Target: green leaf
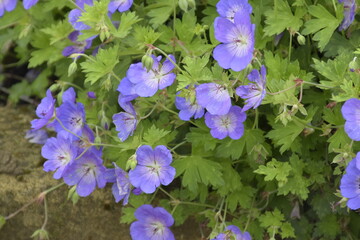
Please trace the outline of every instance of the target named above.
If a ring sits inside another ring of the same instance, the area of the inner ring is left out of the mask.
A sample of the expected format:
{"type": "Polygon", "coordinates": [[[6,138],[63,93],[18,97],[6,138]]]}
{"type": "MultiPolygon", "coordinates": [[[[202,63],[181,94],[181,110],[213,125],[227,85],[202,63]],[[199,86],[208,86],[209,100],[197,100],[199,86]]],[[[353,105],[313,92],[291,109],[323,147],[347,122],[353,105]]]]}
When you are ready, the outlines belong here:
{"type": "Polygon", "coordinates": [[[135,12],[124,12],[126,13],[122,13],[119,28],[114,32],[112,31],[111,33],[116,37],[120,38],[124,38],[129,34],[133,27],[135,23],[140,22],[138,21],[142,20],[137,17],[135,12]]]}
{"type": "Polygon", "coordinates": [[[60,21],[55,24],[54,24],[47,28],[41,29],[41,31],[49,35],[50,35],[50,45],[52,45],[57,42],[66,39],[69,34],[73,31],[73,29],[70,23],[66,20],[62,21],[60,21]]]}
{"type": "Polygon", "coordinates": [[[160,145],[159,141],[171,132],[166,130],[156,128],[156,126],[154,125],[152,125],[143,136],[144,142],[149,145],[154,146],[160,145]]]}
{"type": "Polygon", "coordinates": [[[85,84],[87,82],[88,82],[92,85],[97,82],[102,78],[106,76],[109,78],[116,64],[119,62],[118,57],[118,50],[117,46],[116,46],[106,49],[100,49],[98,53],[95,57],[89,56],[86,61],[80,64],[82,69],[86,74],[85,84]]]}
{"type": "Polygon", "coordinates": [[[264,181],[272,181],[274,178],[278,181],[280,186],[287,182],[287,177],[288,177],[291,170],[292,170],[290,164],[287,162],[280,162],[275,159],[272,159],[272,161],[267,163],[266,166],[263,165],[253,172],[260,174],[265,175],[264,181]]]}
{"type": "Polygon", "coordinates": [[[205,54],[204,56],[200,57],[192,57],[186,56],[183,61],[185,70],[187,71],[186,73],[178,74],[177,77],[179,84],[178,82],[177,90],[180,90],[191,84],[194,84],[198,82],[212,80],[212,74],[209,68],[206,67],[209,61],[210,54],[205,54]]]}
{"type": "Polygon", "coordinates": [[[294,228],[292,227],[290,223],[286,222],[285,223],[285,218],[283,214],[276,208],[274,208],[276,209],[272,212],[267,211],[267,212],[259,217],[260,225],[265,228],[266,228],[269,235],[274,236],[277,234],[280,234],[282,238],[286,238],[290,237],[295,238],[294,228]]]}
{"type": "Polygon", "coordinates": [[[150,20],[150,24],[152,24],[154,28],[156,28],[166,22],[170,16],[173,12],[174,8],[176,8],[176,1],[162,0],[158,0],[155,4],[147,6],[152,10],[149,11],[147,15],[151,18],[150,20]],[[159,7],[154,7],[157,6],[159,7]]]}
{"type": "Polygon", "coordinates": [[[211,160],[206,159],[199,156],[188,156],[174,161],[173,165],[176,169],[176,177],[177,177],[183,174],[182,181],[183,186],[188,188],[191,192],[197,192],[198,188],[198,183],[202,183],[206,185],[211,185],[215,187],[218,187],[224,184],[224,181],[222,177],[222,166],[218,163],[211,160]]]}
{"type": "Polygon", "coordinates": [[[331,14],[325,7],[319,4],[320,5],[313,5],[309,7],[309,13],[317,19],[308,20],[305,24],[305,28],[302,32],[303,35],[316,34],[313,36],[313,40],[318,41],[320,51],[323,51],[325,47],[329,42],[331,37],[341,22],[343,18],[343,8],[338,5],[336,15],[336,17],[331,14]]]}
{"type": "Polygon", "coordinates": [[[213,138],[210,134],[210,132],[204,129],[196,128],[191,128],[190,132],[186,135],[186,137],[187,141],[191,142],[194,146],[198,146],[205,150],[205,151],[209,151],[214,150],[218,141],[217,139],[213,138]]]}
{"type": "Polygon", "coordinates": [[[160,37],[162,33],[158,32],[157,32],[152,28],[148,26],[143,26],[135,25],[133,28],[133,35],[135,39],[138,43],[137,45],[139,49],[146,48],[148,44],[154,44],[156,40],[160,37]]]}
{"type": "Polygon", "coordinates": [[[265,22],[266,26],[264,29],[265,35],[270,36],[277,34],[279,34],[288,28],[292,32],[297,32],[303,23],[302,18],[307,11],[303,8],[297,7],[294,15],[287,1],[281,0],[276,0],[275,3],[274,9],[265,12],[266,19],[265,22]]]}
{"type": "Polygon", "coordinates": [[[134,214],[136,210],[135,208],[131,207],[125,207],[127,208],[122,208],[122,215],[120,219],[120,223],[125,224],[129,224],[136,220],[135,216],[134,215],[134,214]]]}

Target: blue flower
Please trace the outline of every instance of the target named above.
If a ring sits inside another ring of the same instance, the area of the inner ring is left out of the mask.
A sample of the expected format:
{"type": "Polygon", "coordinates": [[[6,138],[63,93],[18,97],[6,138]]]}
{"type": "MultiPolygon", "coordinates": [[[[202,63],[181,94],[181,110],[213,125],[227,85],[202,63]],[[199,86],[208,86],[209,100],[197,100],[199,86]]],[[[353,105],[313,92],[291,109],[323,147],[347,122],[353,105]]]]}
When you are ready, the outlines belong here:
{"type": "Polygon", "coordinates": [[[253,82],[255,83],[249,83],[251,84],[241,86],[236,89],[236,94],[240,96],[243,100],[244,98],[246,103],[242,110],[245,111],[251,108],[255,109],[259,106],[266,95],[266,70],[265,66],[262,66],[261,69],[261,75],[258,70],[254,69],[248,76],[249,81],[253,82]]]}
{"type": "Polygon", "coordinates": [[[360,208],[360,152],[358,152],[356,156],[348,165],[346,169],[346,173],[342,177],[340,185],[340,189],[342,196],[348,198],[347,206],[352,210],[356,210],[360,208]]]}
{"type": "Polygon", "coordinates": [[[25,9],[29,9],[39,1],[37,0],[23,0],[23,5],[25,9]]]}
{"type": "Polygon", "coordinates": [[[249,13],[243,9],[236,12],[234,19],[234,22],[222,17],[217,17],[214,22],[215,32],[215,38],[222,43],[215,48],[213,54],[214,58],[222,68],[226,69],[230,68],[235,71],[240,71],[246,68],[253,58],[254,44],[255,25],[251,24],[250,17],[249,13]]]}
{"type": "Polygon", "coordinates": [[[55,171],[53,178],[57,179],[61,178],[66,167],[76,158],[78,151],[76,147],[72,144],[71,140],[67,138],[61,134],[58,134],[57,138],[52,137],[47,140],[41,151],[42,156],[48,160],[44,164],[44,171],[48,172],[49,171],[55,171]]]}
{"type": "Polygon", "coordinates": [[[120,93],[119,97],[118,98],[118,102],[119,104],[125,111],[134,115],[136,115],[135,109],[131,103],[131,101],[137,98],[138,96],[135,91],[134,84],[131,83],[127,77],[126,77],[122,79],[117,89],[120,93]]]}
{"type": "Polygon", "coordinates": [[[114,114],[113,117],[113,121],[116,127],[116,129],[119,133],[118,132],[118,136],[121,141],[125,141],[129,136],[132,136],[137,126],[138,120],[137,122],[136,114],[125,112],[119,112],[121,113],[114,114]]]}
{"type": "Polygon", "coordinates": [[[113,163],[114,167],[113,169],[107,169],[107,182],[109,182],[114,183],[112,187],[112,192],[115,199],[117,203],[123,199],[123,205],[127,205],[131,191],[131,185],[128,176],[127,172],[126,172],[122,169],[115,164],[117,163],[113,163]]]}
{"type": "Polygon", "coordinates": [[[164,208],[158,207],[153,208],[151,205],[142,205],[136,210],[134,214],[137,220],[131,224],[130,229],[130,233],[133,240],[176,240],[173,234],[169,229],[174,223],[174,219],[164,208]]]}
{"type": "Polygon", "coordinates": [[[223,115],[213,115],[210,113],[205,113],[205,122],[207,126],[211,129],[210,133],[214,138],[223,139],[228,136],[233,139],[239,139],[243,136],[244,132],[244,127],[243,123],[246,119],[246,115],[239,106],[232,106],[227,114],[223,115]]]}
{"type": "Polygon", "coordinates": [[[358,99],[353,98],[348,100],[344,103],[344,104],[341,110],[344,118],[346,120],[344,128],[346,133],[347,133],[350,138],[356,141],[360,141],[360,100],[358,99]]]}
{"type": "Polygon", "coordinates": [[[78,159],[70,164],[66,169],[63,174],[63,178],[65,183],[71,186],[76,184],[76,191],[79,196],[84,197],[89,196],[95,189],[97,185],[100,189],[106,186],[106,168],[102,164],[102,160],[96,152],[92,151],[87,151],[78,159]]]}
{"type": "Polygon", "coordinates": [[[129,10],[133,3],[133,0],[112,0],[109,4],[108,8],[109,12],[114,13],[117,9],[119,12],[123,12],[129,10]]]}
{"type": "Polygon", "coordinates": [[[143,145],[137,149],[136,153],[137,165],[134,170],[130,170],[129,175],[130,181],[133,186],[140,189],[144,192],[148,194],[155,192],[156,188],[160,186],[161,184],[166,186],[172,182],[175,176],[175,168],[170,165],[172,161],[172,156],[169,150],[165,146],[161,145],[157,146],[154,150],[148,145],[143,145]]]}
{"type": "Polygon", "coordinates": [[[81,103],[74,103],[67,101],[65,101],[57,110],[57,116],[60,121],[63,124],[61,124],[57,121],[56,120],[55,128],[57,132],[64,130],[63,126],[68,130],[78,135],[81,135],[85,122],[85,114],[84,105],[81,103]]]}
{"type": "MultiPolygon", "coordinates": [[[[142,63],[131,64],[127,72],[127,77],[129,81],[133,84],[134,92],[138,95],[142,97],[150,97],[154,95],[159,89],[163,89],[169,86],[175,81],[176,75],[170,71],[175,67],[168,58],[161,64],[160,62],[162,57],[160,56],[157,57],[153,56],[152,57],[154,61],[152,68],[148,72],[145,67],[143,67],[142,63]]],[[[171,55],[168,56],[175,62],[175,58],[171,55]]]]}
{"type": "Polygon", "coordinates": [[[16,6],[17,2],[17,0],[1,0],[0,3],[0,17],[4,15],[5,11],[8,11],[9,12],[14,10],[16,6]]]}
{"type": "Polygon", "coordinates": [[[222,85],[217,84],[213,83],[206,83],[200,85],[196,87],[196,98],[199,105],[205,108],[209,112],[214,115],[222,115],[227,114],[231,106],[231,99],[228,90],[222,85]]]}
{"type": "Polygon", "coordinates": [[[234,225],[229,225],[224,233],[221,233],[213,239],[211,240],[228,240],[232,239],[237,240],[250,240],[252,239],[249,233],[247,232],[242,233],[240,229],[236,226],[234,225]]]}
{"type": "Polygon", "coordinates": [[[251,5],[246,1],[248,0],[220,0],[216,5],[217,11],[221,17],[226,18],[232,22],[234,22],[234,18],[236,13],[240,10],[242,10],[250,14],[252,13],[252,9],[251,5]]]}
{"type": "Polygon", "coordinates": [[[54,106],[56,101],[52,96],[50,89],[48,89],[46,93],[46,97],[42,99],[36,110],[36,114],[39,118],[40,119],[35,119],[31,121],[32,128],[35,129],[39,129],[47,125],[54,115],[54,111],[55,107],[54,106]]]}
{"type": "Polygon", "coordinates": [[[92,38],[82,41],[77,41],[77,39],[80,33],[79,31],[73,31],[73,32],[69,34],[68,38],[74,43],[72,44],[74,45],[65,47],[62,52],[62,55],[66,57],[76,53],[84,53],[86,49],[88,49],[91,47],[92,43],[92,38]]]}
{"type": "Polygon", "coordinates": [[[346,30],[351,24],[354,21],[356,8],[356,4],[355,0],[339,0],[339,3],[344,3],[344,18],[338,29],[339,31],[346,30]]]}
{"type": "Polygon", "coordinates": [[[42,129],[32,129],[28,130],[25,136],[25,138],[29,140],[30,143],[41,144],[41,145],[45,144],[46,140],[49,138],[47,133],[46,130],[42,129]]]}
{"type": "MultiPolygon", "coordinates": [[[[194,116],[194,120],[195,119],[201,118],[204,114],[205,113],[204,108],[200,105],[198,104],[196,98],[194,102],[191,102],[191,100],[183,97],[176,96],[175,102],[175,106],[180,110],[179,114],[179,118],[182,120],[187,121],[191,120],[189,119],[194,116]]],[[[180,93],[179,91],[178,94],[180,93]]]]}

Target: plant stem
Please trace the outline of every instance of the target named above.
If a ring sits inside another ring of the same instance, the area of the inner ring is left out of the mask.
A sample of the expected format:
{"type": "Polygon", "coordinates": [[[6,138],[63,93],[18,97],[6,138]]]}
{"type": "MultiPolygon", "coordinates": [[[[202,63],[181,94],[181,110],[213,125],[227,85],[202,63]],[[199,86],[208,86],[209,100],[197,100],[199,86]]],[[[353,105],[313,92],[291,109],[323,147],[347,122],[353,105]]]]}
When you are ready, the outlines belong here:
{"type": "Polygon", "coordinates": [[[174,60],[170,58],[167,53],[166,53],[162,50],[156,47],[154,47],[154,51],[155,50],[159,52],[165,56],[181,73],[185,72],[173,61],[174,60]]]}
{"type": "Polygon", "coordinates": [[[48,211],[47,204],[46,195],[44,198],[44,211],[45,217],[44,222],[41,228],[43,230],[45,230],[45,227],[48,221],[48,211]]]}
{"type": "Polygon", "coordinates": [[[161,187],[159,185],[159,188],[163,193],[169,197],[174,201],[178,202],[178,200],[165,190],[161,187]]]}
{"type": "Polygon", "coordinates": [[[65,131],[70,132],[68,133],[72,134],[81,140],[85,142],[86,142],[86,140],[80,136],[76,134],[70,130],[65,127],[61,121],[56,115],[55,118],[59,123],[65,131]]]}
{"type": "Polygon", "coordinates": [[[173,151],[177,148],[181,146],[182,146],[182,145],[187,143],[187,141],[184,141],[176,145],[172,148],[169,150],[173,151]]]}
{"type": "Polygon", "coordinates": [[[110,147],[121,148],[121,146],[116,145],[112,144],[108,144],[96,143],[91,143],[92,146],[105,146],[110,147]]]}
{"type": "Polygon", "coordinates": [[[294,88],[297,87],[297,84],[296,84],[292,86],[277,92],[271,93],[272,92],[267,92],[268,95],[275,95],[285,92],[294,88]]]}
{"type": "Polygon", "coordinates": [[[288,57],[289,63],[291,61],[291,57],[292,45],[292,40],[293,36],[291,32],[289,32],[290,34],[289,48],[288,53],[288,57]]]}

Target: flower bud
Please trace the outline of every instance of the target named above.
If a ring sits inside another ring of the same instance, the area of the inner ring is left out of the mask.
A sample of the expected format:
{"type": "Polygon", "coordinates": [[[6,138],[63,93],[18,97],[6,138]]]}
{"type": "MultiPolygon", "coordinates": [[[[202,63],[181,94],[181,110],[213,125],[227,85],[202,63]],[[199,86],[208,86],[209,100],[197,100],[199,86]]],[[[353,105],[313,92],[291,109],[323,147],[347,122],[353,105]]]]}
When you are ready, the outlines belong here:
{"type": "Polygon", "coordinates": [[[188,8],[188,1],[186,0],[179,0],[178,3],[178,4],[180,8],[181,9],[186,12],[187,12],[188,8]]]}
{"type": "Polygon", "coordinates": [[[126,170],[130,170],[129,169],[133,170],[136,166],[137,165],[136,154],[132,155],[127,161],[126,166],[126,170]]]}
{"type": "Polygon", "coordinates": [[[188,0],[188,4],[190,8],[196,8],[196,4],[195,0],[188,0]]]}
{"type": "Polygon", "coordinates": [[[0,216],[0,231],[1,229],[4,225],[5,225],[6,221],[5,217],[1,215],[0,216]]]}
{"type": "Polygon", "coordinates": [[[297,40],[300,45],[305,45],[306,44],[306,40],[304,36],[300,34],[297,36],[297,40]]]}
{"type": "Polygon", "coordinates": [[[68,72],[68,76],[70,76],[74,73],[75,73],[77,69],[77,65],[76,61],[74,61],[69,65],[68,72]]]}
{"type": "Polygon", "coordinates": [[[356,70],[354,69],[358,69],[360,68],[356,60],[357,60],[357,57],[353,57],[355,58],[349,63],[349,67],[350,71],[354,72],[356,70]]]}
{"type": "Polygon", "coordinates": [[[142,57],[142,60],[143,68],[144,66],[147,70],[148,71],[152,68],[154,61],[152,57],[150,55],[146,54],[142,57]]]}

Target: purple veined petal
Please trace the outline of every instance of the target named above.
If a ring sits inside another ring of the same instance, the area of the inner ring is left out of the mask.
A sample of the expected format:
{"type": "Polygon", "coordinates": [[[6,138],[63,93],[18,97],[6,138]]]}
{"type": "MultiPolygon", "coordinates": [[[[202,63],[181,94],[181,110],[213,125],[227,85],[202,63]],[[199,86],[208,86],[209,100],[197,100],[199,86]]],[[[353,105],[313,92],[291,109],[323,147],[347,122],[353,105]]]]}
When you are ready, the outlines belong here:
{"type": "MultiPolygon", "coordinates": [[[[235,71],[240,71],[244,69],[250,64],[252,59],[253,59],[253,46],[252,44],[251,51],[247,50],[249,51],[245,54],[247,55],[235,56],[234,56],[233,60],[231,63],[230,68],[235,71]]],[[[239,51],[238,52],[239,54],[243,54],[243,52],[239,51]]]]}
{"type": "MultiPolygon", "coordinates": [[[[173,70],[175,67],[175,65],[168,59],[166,59],[163,64],[161,70],[161,72],[162,74],[166,74],[173,70]]],[[[176,61],[175,57],[171,54],[168,55],[171,60],[176,63],[176,61]]]]}
{"type": "Polygon", "coordinates": [[[223,17],[229,19],[230,21],[234,21],[235,14],[240,10],[244,11],[245,13],[250,14],[252,13],[252,8],[250,4],[248,4],[247,0],[241,0],[243,1],[235,0],[220,0],[216,5],[217,11],[221,17],[223,17]]]}
{"type": "Polygon", "coordinates": [[[216,115],[222,115],[227,114],[231,106],[231,101],[230,96],[227,90],[224,86],[218,84],[212,83],[206,83],[199,85],[196,89],[196,98],[199,105],[207,109],[211,114],[216,115]]]}
{"type": "Polygon", "coordinates": [[[171,166],[162,166],[159,173],[159,179],[161,184],[165,186],[169,185],[174,179],[176,172],[175,168],[171,166]]]}
{"type": "Polygon", "coordinates": [[[345,131],[349,137],[350,138],[353,140],[358,141],[360,141],[360,122],[356,121],[346,121],[344,127],[345,131]]]}
{"type": "Polygon", "coordinates": [[[68,88],[65,92],[64,90],[62,97],[62,101],[65,102],[75,103],[76,101],[76,95],[75,91],[73,87],[68,88]]]}
{"type": "Polygon", "coordinates": [[[133,3],[133,0],[114,0],[110,2],[108,8],[109,12],[114,13],[117,9],[119,12],[123,12],[129,10],[133,3]]]}
{"type": "Polygon", "coordinates": [[[118,136],[121,141],[125,141],[129,136],[132,136],[135,130],[137,125],[137,121],[136,116],[133,115],[133,114],[125,112],[121,112],[117,114],[114,114],[113,117],[113,121],[116,127],[116,129],[119,133],[118,132],[118,136]]]}
{"type": "Polygon", "coordinates": [[[142,145],[137,149],[136,154],[137,163],[140,165],[146,166],[151,164],[155,161],[154,156],[154,152],[151,146],[147,145],[142,145]]]}
{"type": "Polygon", "coordinates": [[[131,102],[133,100],[137,98],[139,96],[137,95],[127,95],[125,96],[120,93],[118,98],[118,102],[121,108],[125,110],[128,113],[133,114],[131,115],[136,116],[136,112],[131,102]]]}
{"type": "Polygon", "coordinates": [[[43,118],[39,118],[41,119],[35,119],[31,121],[31,128],[35,130],[37,130],[45,126],[49,123],[49,119],[43,118]]]}
{"type": "Polygon", "coordinates": [[[78,31],[90,29],[90,27],[82,22],[80,22],[78,21],[80,16],[82,15],[82,11],[78,9],[74,9],[70,11],[69,16],[69,21],[71,25],[72,25],[74,29],[78,31]]]}
{"type": "Polygon", "coordinates": [[[341,195],[347,198],[353,198],[360,194],[356,192],[359,190],[359,187],[357,183],[359,176],[350,175],[348,174],[344,174],[341,180],[340,187],[341,195]]]}
{"type": "MultiPolygon", "coordinates": [[[[57,110],[57,114],[59,119],[64,127],[76,134],[81,136],[85,121],[85,110],[83,104],[78,102],[79,103],[64,102],[57,110]]],[[[57,122],[56,126],[56,131],[58,132],[64,130],[60,123],[57,122]]]]}
{"type": "Polygon", "coordinates": [[[240,30],[244,25],[247,28],[252,25],[251,22],[250,14],[246,12],[247,11],[243,9],[236,12],[234,16],[234,23],[240,30]]]}
{"type": "Polygon", "coordinates": [[[158,88],[161,90],[167,87],[172,85],[176,77],[176,74],[174,73],[170,73],[165,75],[158,81],[158,88]]]}
{"type": "Polygon", "coordinates": [[[255,69],[251,71],[250,74],[248,74],[247,78],[249,79],[247,80],[258,83],[259,79],[261,79],[260,72],[257,70],[255,69]]]}
{"type": "Polygon", "coordinates": [[[50,119],[53,115],[54,111],[55,100],[56,101],[52,96],[50,89],[48,89],[46,93],[46,97],[42,99],[36,110],[36,115],[40,118],[50,119]]]}
{"type": "Polygon", "coordinates": [[[79,182],[77,184],[76,190],[79,196],[84,197],[88,196],[89,195],[95,190],[96,186],[96,181],[95,176],[91,171],[90,173],[83,175],[83,176],[79,182]]]}
{"type": "Polygon", "coordinates": [[[229,69],[231,66],[231,62],[233,61],[234,55],[233,57],[233,52],[229,51],[231,50],[230,47],[226,46],[229,44],[221,44],[217,46],[216,46],[213,52],[213,56],[220,66],[221,67],[225,69],[229,69]]]}
{"type": "Polygon", "coordinates": [[[5,11],[4,6],[0,4],[0,17],[4,15],[5,11]]]}
{"type": "Polygon", "coordinates": [[[82,9],[84,9],[85,4],[91,6],[93,6],[93,0],[76,0],[76,4],[82,9]]]}
{"type": "Polygon", "coordinates": [[[214,22],[214,28],[215,38],[219,41],[223,43],[229,43],[233,41],[233,39],[237,37],[238,33],[236,25],[227,19],[226,18],[218,17],[217,17],[214,22]]]}
{"type": "Polygon", "coordinates": [[[347,100],[342,107],[341,111],[343,116],[345,120],[350,121],[359,122],[360,124],[360,100],[355,98],[353,98],[348,100],[347,100]]]}
{"type": "Polygon", "coordinates": [[[151,205],[142,205],[136,210],[134,214],[138,221],[133,222],[130,227],[130,233],[133,240],[175,240],[173,233],[168,228],[174,224],[174,220],[172,216],[164,209],[160,207],[153,208],[151,205]]]}
{"type": "Polygon", "coordinates": [[[355,165],[357,169],[359,172],[360,175],[360,152],[358,152],[354,161],[355,161],[355,165]]]}
{"type": "Polygon", "coordinates": [[[41,144],[43,145],[49,137],[46,131],[47,130],[41,129],[31,129],[27,131],[25,137],[30,143],[41,144]]]}
{"type": "Polygon", "coordinates": [[[355,210],[359,209],[360,207],[360,195],[357,195],[357,196],[348,200],[347,205],[350,209],[355,210]]]}
{"type": "Polygon", "coordinates": [[[154,158],[157,162],[159,165],[164,166],[170,165],[172,162],[172,155],[169,149],[167,148],[163,145],[159,145],[154,148],[153,153],[154,158]]]}
{"type": "Polygon", "coordinates": [[[154,192],[159,185],[160,187],[160,181],[158,175],[154,172],[152,172],[150,168],[145,166],[141,166],[139,165],[135,167],[135,169],[130,171],[129,174],[129,178],[131,183],[134,187],[138,187],[145,193],[150,194],[154,192]]]}
{"type": "Polygon", "coordinates": [[[351,24],[354,21],[356,12],[356,1],[354,0],[339,1],[339,3],[344,3],[344,16],[343,20],[338,29],[339,31],[346,30],[351,24]]]}
{"type": "Polygon", "coordinates": [[[38,2],[38,0],[23,0],[23,5],[25,9],[29,9],[30,8],[38,2]]]}
{"type": "Polygon", "coordinates": [[[154,79],[146,79],[143,84],[138,84],[135,86],[135,90],[138,96],[139,95],[141,97],[149,97],[154,96],[158,89],[158,82],[153,80],[154,79]]]}
{"type": "Polygon", "coordinates": [[[131,64],[127,72],[127,78],[132,84],[136,84],[142,82],[146,80],[148,73],[146,69],[146,68],[143,67],[141,62],[135,64],[131,64]]]}
{"type": "Polygon", "coordinates": [[[76,48],[73,46],[68,46],[64,48],[62,52],[62,55],[65,57],[67,57],[75,53],[78,53],[76,48]]]}
{"type": "MultiPolygon", "coordinates": [[[[135,89],[134,88],[134,84],[126,77],[124,77],[121,81],[117,89],[121,94],[125,96],[132,95],[136,95],[135,89]]],[[[130,101],[133,100],[132,98],[130,101]]]]}
{"type": "Polygon", "coordinates": [[[2,0],[2,4],[4,9],[9,12],[14,10],[16,6],[17,2],[17,0],[2,0]]]}

